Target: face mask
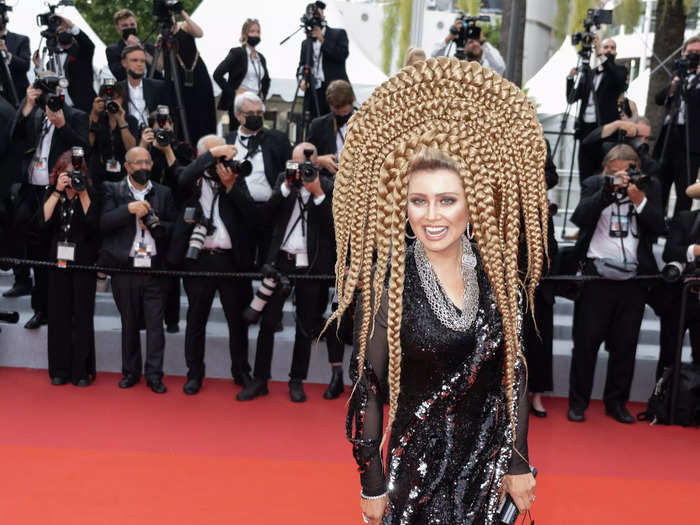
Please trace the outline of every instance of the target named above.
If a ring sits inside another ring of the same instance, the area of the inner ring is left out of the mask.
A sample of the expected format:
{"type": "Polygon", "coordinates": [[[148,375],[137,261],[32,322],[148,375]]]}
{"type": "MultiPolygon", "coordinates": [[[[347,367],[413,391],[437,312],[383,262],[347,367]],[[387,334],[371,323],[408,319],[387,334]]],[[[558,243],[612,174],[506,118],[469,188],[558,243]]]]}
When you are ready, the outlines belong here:
{"type": "Polygon", "coordinates": [[[255,47],[260,43],[260,37],[254,36],[248,36],[247,38],[247,42],[250,46],[255,47]]]}
{"type": "Polygon", "coordinates": [[[132,78],[135,79],[140,79],[145,75],[142,73],[137,73],[131,70],[127,70],[128,75],[132,78]]]}
{"type": "Polygon", "coordinates": [[[348,122],[352,115],[354,111],[353,109],[351,112],[345,115],[339,116],[340,115],[335,115],[334,117],[338,128],[340,128],[348,122]]]}
{"type": "Polygon", "coordinates": [[[70,45],[73,41],[73,35],[67,32],[60,32],[57,36],[57,40],[59,45],[66,46],[70,45]]]}
{"type": "Polygon", "coordinates": [[[137,28],[133,27],[130,27],[123,30],[122,30],[121,34],[122,36],[122,40],[127,41],[128,37],[132,35],[136,36],[137,34],[137,28]]]}
{"type": "Polygon", "coordinates": [[[608,58],[606,59],[612,63],[615,61],[615,55],[611,53],[607,53],[604,55],[608,58]]]}
{"type": "Polygon", "coordinates": [[[259,131],[263,126],[263,117],[256,115],[250,115],[246,117],[244,125],[248,130],[255,132],[259,131]]]}
{"type": "Polygon", "coordinates": [[[150,177],[151,171],[146,169],[139,169],[130,174],[134,181],[140,185],[146,185],[150,177]]]}

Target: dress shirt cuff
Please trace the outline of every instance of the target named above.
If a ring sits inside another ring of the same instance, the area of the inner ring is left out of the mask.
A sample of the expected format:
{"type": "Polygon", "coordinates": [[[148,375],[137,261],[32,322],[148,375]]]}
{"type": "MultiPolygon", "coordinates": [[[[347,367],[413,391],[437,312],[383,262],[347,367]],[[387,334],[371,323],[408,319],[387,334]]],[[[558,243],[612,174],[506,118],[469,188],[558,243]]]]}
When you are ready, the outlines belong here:
{"type": "Polygon", "coordinates": [[[320,206],[324,201],[326,197],[325,193],[322,195],[313,197],[313,201],[316,206],[320,206]]]}
{"type": "Polygon", "coordinates": [[[637,206],[635,206],[635,211],[638,213],[636,214],[641,214],[643,211],[648,201],[647,197],[645,197],[641,203],[637,206]]]}
{"type": "Polygon", "coordinates": [[[80,31],[80,29],[77,25],[73,25],[73,27],[67,31],[74,36],[75,36],[79,35],[80,31]]]}
{"type": "Polygon", "coordinates": [[[694,244],[690,244],[692,245],[689,245],[686,252],[686,256],[687,262],[694,262],[695,260],[694,249],[696,245],[694,244]]]}
{"type": "Polygon", "coordinates": [[[290,195],[291,192],[289,188],[286,183],[282,183],[280,187],[280,191],[283,197],[286,198],[290,195]]]}

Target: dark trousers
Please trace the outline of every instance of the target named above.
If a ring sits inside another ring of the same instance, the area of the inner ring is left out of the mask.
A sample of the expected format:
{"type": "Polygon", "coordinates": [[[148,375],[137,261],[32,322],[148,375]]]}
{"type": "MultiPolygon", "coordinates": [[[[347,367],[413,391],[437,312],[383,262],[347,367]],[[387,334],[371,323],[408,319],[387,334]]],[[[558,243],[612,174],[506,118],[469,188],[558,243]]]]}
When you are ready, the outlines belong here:
{"type": "Polygon", "coordinates": [[[345,345],[339,338],[337,330],[337,320],[334,320],[328,327],[325,332],[325,336],[328,352],[328,357],[329,363],[342,363],[344,355],[345,345]]]}
{"type": "Polygon", "coordinates": [[[266,216],[267,202],[256,202],[256,206],[259,216],[257,221],[252,227],[252,231],[250,236],[251,244],[252,256],[255,268],[259,269],[267,259],[273,231],[273,228],[266,216]]]}
{"type": "Polygon", "coordinates": [[[573,324],[573,339],[574,345],[570,373],[570,390],[569,397],[570,407],[577,410],[585,410],[588,406],[592,389],[598,352],[601,343],[605,342],[609,356],[604,395],[604,402],[608,408],[628,401],[634,370],[637,343],[644,311],[645,291],[637,281],[625,281],[600,280],[583,283],[579,299],[575,302],[573,324]]]}
{"type": "MultiPolygon", "coordinates": [[[[688,185],[696,180],[700,163],[700,155],[690,152],[690,179],[688,179],[688,173],[686,169],[686,163],[685,126],[672,126],[669,138],[663,158],[659,159],[661,164],[662,193],[664,209],[667,209],[671,186],[675,185],[676,203],[674,211],[674,217],[681,211],[689,210],[692,202],[685,192],[688,185]]],[[[662,133],[666,132],[667,126],[662,127],[662,133]]]]}
{"type": "MultiPolygon", "coordinates": [[[[205,350],[206,326],[215,294],[218,291],[229,329],[229,346],[231,358],[231,373],[234,378],[251,371],[248,361],[248,339],[247,326],[242,317],[243,311],[252,299],[252,283],[247,280],[225,278],[185,277],[183,281],[188,300],[187,323],[185,338],[185,356],[188,369],[188,378],[201,380],[205,374],[204,354],[205,350]]],[[[188,261],[184,267],[188,271],[234,272],[230,253],[209,253],[203,249],[198,260],[193,262],[188,261]]]]}
{"type": "Polygon", "coordinates": [[[167,288],[164,318],[166,326],[177,325],[180,319],[180,278],[178,277],[167,278],[167,288]]]}
{"type": "MultiPolygon", "coordinates": [[[[666,297],[662,311],[656,313],[660,316],[660,354],[656,372],[657,381],[662,375],[665,367],[673,366],[678,345],[678,338],[680,329],[681,301],[682,286],[678,284],[664,284],[663,289],[656,291],[666,297]]],[[[697,293],[689,292],[687,299],[685,315],[684,332],[689,331],[689,335],[692,353],[692,361],[700,364],[700,297],[697,293]]]]}
{"type": "Polygon", "coordinates": [[[304,98],[304,112],[309,111],[312,119],[326,114],[330,112],[330,108],[326,99],[326,90],[328,86],[328,82],[323,82],[319,88],[315,90],[313,91],[307,87],[304,98]],[[315,92],[315,98],[318,102],[318,111],[313,94],[315,92]]]}
{"type": "Polygon", "coordinates": [[[164,316],[164,302],[166,283],[164,279],[143,274],[114,273],[111,280],[114,299],[121,316],[122,330],[122,374],[141,377],[142,363],[140,336],[140,327],[145,323],[146,333],[146,358],[144,374],[149,381],[160,380],[163,375],[163,365],[165,341],[163,324],[164,316]]]}
{"type": "Polygon", "coordinates": [[[581,143],[589,133],[598,127],[596,123],[584,123],[582,122],[577,125],[576,137],[579,141],[577,155],[579,171],[579,181],[582,186],[584,180],[600,171],[600,165],[588,155],[585,154],[585,150],[581,148],[581,143]]]}
{"type": "Polygon", "coordinates": [[[49,317],[48,330],[48,376],[70,379],[74,384],[80,380],[95,375],[95,351],[94,322],[96,275],[92,272],[81,272],[62,269],[51,269],[48,273],[48,313],[49,317]]]}
{"type": "Polygon", "coordinates": [[[528,366],[528,382],[529,392],[540,393],[553,390],[553,371],[552,367],[553,355],[553,311],[554,299],[552,294],[545,294],[543,288],[550,286],[548,282],[542,282],[535,291],[534,300],[535,322],[530,312],[525,313],[523,321],[523,331],[524,351],[528,366]]]}
{"type": "MultiPolygon", "coordinates": [[[[328,298],[328,284],[322,281],[310,280],[297,281],[294,286],[295,307],[295,337],[290,375],[291,380],[305,380],[308,373],[312,343],[318,336],[323,326],[323,314],[327,306],[328,298]]],[[[259,379],[269,380],[271,376],[271,365],[273,354],[275,328],[282,319],[285,298],[280,295],[278,289],[270,299],[262,312],[260,330],[257,342],[254,376],[259,379]]],[[[280,252],[276,266],[282,274],[291,274],[297,272],[293,258],[288,258],[286,252],[280,252]]]]}

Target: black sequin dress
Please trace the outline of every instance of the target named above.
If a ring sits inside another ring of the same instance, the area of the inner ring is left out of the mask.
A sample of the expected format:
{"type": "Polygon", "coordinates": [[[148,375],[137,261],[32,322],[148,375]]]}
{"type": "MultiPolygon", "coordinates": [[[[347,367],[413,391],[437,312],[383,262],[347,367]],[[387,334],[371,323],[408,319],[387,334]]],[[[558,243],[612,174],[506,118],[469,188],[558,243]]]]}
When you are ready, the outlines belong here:
{"type": "MultiPolygon", "coordinates": [[[[494,523],[504,473],[520,474],[529,472],[528,463],[513,450],[513,438],[508,415],[503,372],[503,334],[500,316],[478,252],[474,246],[477,257],[477,280],[479,284],[479,305],[475,320],[466,332],[455,332],[443,326],[432,310],[422,287],[411,248],[407,252],[401,331],[402,366],[397,414],[391,430],[388,458],[383,466],[379,447],[383,430],[383,391],[388,363],[387,324],[387,293],[382,299],[372,339],[368,342],[364,374],[351,400],[347,423],[348,434],[359,467],[364,495],[373,496],[389,492],[389,503],[384,521],[387,525],[480,524],[494,523]]],[[[522,362],[516,368],[516,388],[517,450],[527,459],[527,429],[528,407],[522,362]]]]}

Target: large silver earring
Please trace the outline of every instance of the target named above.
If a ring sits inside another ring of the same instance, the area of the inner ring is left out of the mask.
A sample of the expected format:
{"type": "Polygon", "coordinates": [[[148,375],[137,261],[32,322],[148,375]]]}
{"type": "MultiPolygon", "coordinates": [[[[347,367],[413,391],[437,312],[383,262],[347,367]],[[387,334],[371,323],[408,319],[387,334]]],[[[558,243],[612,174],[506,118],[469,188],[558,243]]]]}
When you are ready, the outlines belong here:
{"type": "Polygon", "coordinates": [[[474,236],[474,232],[473,234],[471,223],[470,222],[467,224],[466,233],[467,237],[470,241],[473,240],[474,236]]]}
{"type": "Polygon", "coordinates": [[[411,235],[409,235],[409,231],[410,225],[408,217],[406,220],[406,224],[405,237],[410,240],[414,240],[416,239],[416,235],[415,234],[411,235]]]}

